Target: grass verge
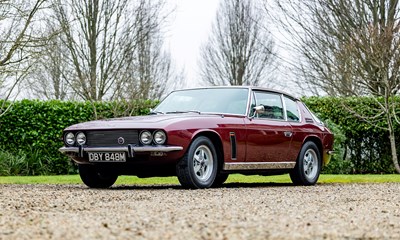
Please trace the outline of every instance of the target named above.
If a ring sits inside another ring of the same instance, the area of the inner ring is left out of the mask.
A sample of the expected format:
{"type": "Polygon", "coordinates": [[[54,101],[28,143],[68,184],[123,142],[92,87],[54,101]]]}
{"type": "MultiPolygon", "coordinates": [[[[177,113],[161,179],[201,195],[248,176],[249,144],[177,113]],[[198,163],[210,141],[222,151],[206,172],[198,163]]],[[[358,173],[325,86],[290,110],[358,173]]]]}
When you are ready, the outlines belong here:
{"type": "MultiPolygon", "coordinates": [[[[0,184],[82,184],[79,175],[59,175],[55,176],[14,176],[0,177],[0,184]]],[[[320,176],[319,183],[374,183],[395,182],[400,183],[400,175],[396,174],[374,175],[332,175],[324,174],[320,176]]],[[[246,176],[238,174],[233,174],[228,177],[227,183],[291,183],[291,181],[288,174],[276,176],[260,176],[256,175],[250,176],[246,176]]],[[[132,185],[141,185],[162,184],[175,185],[179,183],[176,177],[165,177],[143,178],[139,178],[132,176],[120,176],[115,184],[132,185]]]]}

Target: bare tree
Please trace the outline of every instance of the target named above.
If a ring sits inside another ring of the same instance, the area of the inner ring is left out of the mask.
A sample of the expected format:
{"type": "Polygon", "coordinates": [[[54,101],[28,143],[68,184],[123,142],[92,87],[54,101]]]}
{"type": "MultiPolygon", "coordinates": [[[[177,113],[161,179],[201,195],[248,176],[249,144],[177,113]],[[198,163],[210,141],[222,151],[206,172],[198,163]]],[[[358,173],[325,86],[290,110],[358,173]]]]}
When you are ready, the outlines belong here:
{"type": "MultiPolygon", "coordinates": [[[[318,95],[322,92],[332,95],[350,96],[355,94],[360,95],[367,94],[380,95],[384,93],[379,85],[381,78],[377,73],[377,68],[373,66],[376,59],[396,60],[396,50],[387,56],[387,51],[395,46],[398,36],[396,26],[396,20],[399,10],[396,1],[341,0],[334,0],[322,1],[318,0],[308,1],[275,1],[278,8],[283,11],[284,15],[280,25],[290,32],[291,46],[291,51],[298,54],[292,64],[297,75],[303,77],[299,79],[299,86],[304,86],[308,89],[313,89],[314,93],[318,95]],[[395,34],[388,34],[388,28],[393,28],[389,31],[395,34]],[[367,82],[363,75],[368,75],[367,82]],[[388,35],[393,35],[393,38],[388,35]]],[[[394,78],[394,83],[399,80],[394,78]]]]}
{"type": "MultiPolygon", "coordinates": [[[[65,86],[67,86],[82,99],[93,101],[139,97],[150,98],[156,98],[163,94],[169,79],[172,79],[171,61],[168,54],[163,51],[162,36],[160,29],[163,22],[169,14],[165,9],[165,0],[154,1],[146,0],[54,0],[54,17],[56,21],[51,24],[60,27],[60,40],[47,47],[47,57],[53,64],[43,66],[47,75],[52,78],[52,93],[68,90],[65,86]],[[57,62],[61,56],[64,62],[57,62]],[[60,89],[63,85],[65,89],[60,89]]],[[[45,93],[49,91],[39,86],[45,93]]]]}
{"type": "Polygon", "coordinates": [[[67,78],[70,87],[84,100],[98,101],[106,97],[111,98],[115,90],[127,79],[126,66],[130,66],[132,59],[130,52],[135,48],[135,37],[132,33],[136,25],[134,17],[144,4],[144,0],[135,3],[129,0],[70,0],[66,1],[54,0],[54,16],[57,21],[57,25],[61,27],[61,37],[62,43],[67,47],[69,52],[68,57],[64,63],[72,65],[73,72],[67,78]]]}
{"type": "MultiPolygon", "coordinates": [[[[30,66],[28,62],[35,53],[34,48],[39,45],[45,40],[41,34],[33,27],[36,24],[38,12],[45,7],[44,4],[47,0],[34,0],[30,1],[16,0],[12,1],[6,0],[0,0],[0,86],[1,88],[0,95],[2,99],[7,100],[11,98],[19,83],[23,81],[29,72],[30,66]]],[[[0,107],[0,115],[6,111],[5,107],[6,101],[3,101],[3,103],[0,107]]]]}
{"type": "Polygon", "coordinates": [[[124,94],[125,98],[132,99],[138,98],[143,99],[160,99],[166,91],[174,88],[183,81],[183,72],[177,72],[173,65],[169,52],[164,49],[164,37],[161,30],[165,25],[165,21],[168,14],[163,14],[162,10],[166,8],[161,3],[154,3],[147,6],[136,16],[138,20],[136,29],[137,43],[136,47],[133,52],[134,59],[130,73],[130,81],[127,82],[127,89],[131,89],[124,94]]]}
{"type": "Polygon", "coordinates": [[[270,80],[269,76],[274,68],[273,64],[274,58],[273,48],[274,44],[272,39],[266,29],[263,25],[265,21],[262,11],[256,8],[255,1],[223,0],[220,4],[212,31],[207,43],[201,48],[201,58],[200,63],[201,75],[205,83],[215,85],[268,85],[270,80]]]}
{"type": "Polygon", "coordinates": [[[309,86],[318,92],[322,91],[330,95],[351,96],[372,96],[378,104],[379,108],[374,110],[377,114],[371,117],[364,116],[350,109],[354,114],[376,126],[388,131],[392,154],[392,158],[395,169],[400,173],[400,169],[397,156],[394,129],[394,124],[400,124],[396,104],[393,98],[399,93],[400,85],[400,9],[398,0],[383,0],[379,1],[361,0],[329,0],[295,1],[288,0],[284,3],[277,1],[277,6],[284,11],[286,17],[284,27],[291,31],[294,49],[299,55],[295,70],[303,77],[300,84],[309,86]],[[383,127],[376,125],[374,119],[384,120],[388,126],[383,127]]]}
{"type": "Polygon", "coordinates": [[[64,44],[59,33],[60,29],[54,21],[47,19],[46,22],[47,31],[54,36],[44,45],[39,47],[41,53],[33,67],[34,68],[30,74],[28,80],[28,84],[29,92],[35,97],[41,99],[53,99],[62,100],[75,99],[76,95],[69,84],[70,76],[74,74],[74,69],[71,65],[67,63],[66,59],[70,59],[69,50],[64,44]]]}

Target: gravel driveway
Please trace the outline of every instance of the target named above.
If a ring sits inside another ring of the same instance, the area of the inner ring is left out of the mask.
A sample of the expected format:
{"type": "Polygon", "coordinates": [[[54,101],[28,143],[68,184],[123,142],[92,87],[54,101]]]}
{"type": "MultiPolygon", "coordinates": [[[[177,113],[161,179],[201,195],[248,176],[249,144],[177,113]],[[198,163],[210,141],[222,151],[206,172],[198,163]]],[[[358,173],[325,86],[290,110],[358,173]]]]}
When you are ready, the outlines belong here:
{"type": "Polygon", "coordinates": [[[385,184],[321,184],[310,187],[299,187],[277,184],[227,184],[224,188],[201,190],[185,190],[177,186],[117,186],[107,190],[99,190],[89,189],[83,185],[0,185],[0,239],[177,239],[338,239],[376,239],[400,239],[400,183],[387,183],[385,184]]]}

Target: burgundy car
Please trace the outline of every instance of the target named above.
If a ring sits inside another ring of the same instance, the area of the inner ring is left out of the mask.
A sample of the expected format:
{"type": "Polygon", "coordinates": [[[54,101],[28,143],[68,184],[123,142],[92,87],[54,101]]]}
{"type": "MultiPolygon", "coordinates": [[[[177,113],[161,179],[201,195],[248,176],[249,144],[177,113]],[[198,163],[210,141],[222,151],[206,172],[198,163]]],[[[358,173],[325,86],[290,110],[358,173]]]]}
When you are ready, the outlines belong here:
{"type": "Polygon", "coordinates": [[[172,92],[147,116],[128,117],[87,122],[74,125],[65,129],[63,137],[65,146],[59,149],[77,163],[82,181],[88,186],[94,188],[107,188],[114,184],[119,175],[135,175],[139,177],[166,176],[177,176],[182,186],[188,188],[208,188],[222,185],[231,173],[268,175],[289,173],[294,185],[312,185],[317,182],[322,167],[329,162],[333,146],[333,135],[318,118],[314,116],[300,100],[283,92],[256,87],[241,87],[218,87],[181,90],[172,92]]]}

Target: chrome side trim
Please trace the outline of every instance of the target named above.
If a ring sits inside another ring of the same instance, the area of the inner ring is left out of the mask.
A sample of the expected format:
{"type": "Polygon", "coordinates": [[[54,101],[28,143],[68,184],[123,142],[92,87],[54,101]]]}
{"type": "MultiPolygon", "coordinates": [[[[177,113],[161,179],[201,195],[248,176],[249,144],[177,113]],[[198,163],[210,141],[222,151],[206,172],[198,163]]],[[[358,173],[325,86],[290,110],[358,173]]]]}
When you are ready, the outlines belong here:
{"type": "MultiPolygon", "coordinates": [[[[164,152],[179,151],[183,150],[183,147],[179,146],[146,146],[142,147],[132,146],[131,149],[135,152],[164,152]]],[[[122,147],[84,147],[82,148],[83,152],[129,152],[129,150],[128,146],[124,146],[122,147]]],[[[62,147],[58,150],[63,153],[71,152],[74,153],[79,153],[79,147],[62,147]]]]}
{"type": "Polygon", "coordinates": [[[273,169],[290,169],[294,168],[296,163],[294,162],[253,162],[251,163],[224,163],[223,170],[259,170],[266,169],[264,170],[273,169]]]}

